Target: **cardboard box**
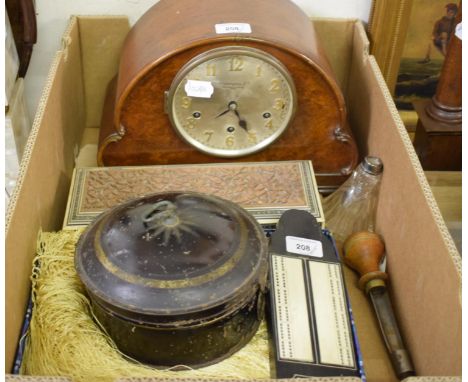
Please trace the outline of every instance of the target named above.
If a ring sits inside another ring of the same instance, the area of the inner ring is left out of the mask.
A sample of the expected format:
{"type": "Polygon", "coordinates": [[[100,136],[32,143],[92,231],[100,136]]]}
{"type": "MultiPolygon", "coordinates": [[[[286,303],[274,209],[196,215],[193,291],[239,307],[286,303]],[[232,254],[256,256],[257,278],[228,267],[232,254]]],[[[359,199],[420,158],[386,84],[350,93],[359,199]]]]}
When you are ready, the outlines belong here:
{"type": "MultiPolygon", "coordinates": [[[[429,376],[461,376],[461,259],[445,225],[413,148],[373,56],[368,53],[369,44],[361,22],[341,20],[316,20],[315,24],[338,78],[346,98],[350,123],[358,142],[361,156],[368,154],[381,157],[385,165],[377,216],[377,229],[386,241],[391,292],[403,335],[411,353],[418,375],[429,376]]],[[[117,71],[119,52],[129,27],[127,19],[120,17],[73,17],[63,37],[63,48],[56,53],[21,164],[20,174],[6,217],[6,372],[11,370],[30,289],[29,280],[38,231],[51,231],[61,229],[72,173],[78,157],[78,165],[92,161],[106,85],[117,71]]],[[[362,292],[356,288],[357,277],[351,270],[344,270],[369,381],[396,381],[370,305],[362,292]]],[[[424,381],[419,376],[415,381],[424,381]]]]}

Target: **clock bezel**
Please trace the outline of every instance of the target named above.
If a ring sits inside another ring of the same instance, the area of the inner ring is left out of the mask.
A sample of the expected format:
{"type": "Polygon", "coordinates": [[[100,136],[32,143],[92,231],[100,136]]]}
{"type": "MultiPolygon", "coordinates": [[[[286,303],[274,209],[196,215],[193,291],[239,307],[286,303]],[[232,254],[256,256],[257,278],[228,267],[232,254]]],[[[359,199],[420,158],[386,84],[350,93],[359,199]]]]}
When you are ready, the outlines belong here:
{"type": "Polygon", "coordinates": [[[296,88],[291,74],[281,61],[270,54],[259,49],[247,46],[225,46],[223,47],[214,48],[199,54],[187,62],[178,72],[174,78],[170,87],[166,94],[166,105],[165,109],[173,128],[184,141],[200,151],[213,156],[224,158],[238,158],[258,152],[266,148],[278,139],[286,130],[294,119],[297,107],[297,97],[296,88]],[[245,148],[235,149],[222,149],[210,147],[195,139],[182,127],[177,124],[174,117],[175,112],[174,100],[176,92],[191,71],[205,62],[210,60],[230,55],[243,55],[250,56],[263,61],[272,66],[279,72],[286,82],[290,95],[291,100],[290,105],[290,110],[283,124],[270,136],[254,145],[245,148]]]}

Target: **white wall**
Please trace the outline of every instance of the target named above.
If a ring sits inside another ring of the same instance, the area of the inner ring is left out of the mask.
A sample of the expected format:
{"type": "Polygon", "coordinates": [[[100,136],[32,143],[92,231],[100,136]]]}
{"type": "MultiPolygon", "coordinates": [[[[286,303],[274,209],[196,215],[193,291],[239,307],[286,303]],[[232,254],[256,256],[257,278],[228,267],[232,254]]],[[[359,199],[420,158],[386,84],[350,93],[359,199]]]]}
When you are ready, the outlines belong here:
{"type": "MultiPolygon", "coordinates": [[[[67,24],[70,15],[112,14],[117,15],[127,15],[132,24],[149,8],[159,0],[36,0],[36,9],[38,29],[38,41],[34,47],[30,65],[25,80],[25,94],[30,114],[33,118],[40,97],[53,55],[60,48],[61,36],[67,24]]],[[[372,0],[294,0],[309,16],[320,17],[345,18],[358,18],[367,23],[372,0]]]]}
{"type": "Polygon", "coordinates": [[[292,0],[298,5],[310,16],[317,17],[344,18],[358,18],[366,22],[368,21],[372,0],[292,0]]]}

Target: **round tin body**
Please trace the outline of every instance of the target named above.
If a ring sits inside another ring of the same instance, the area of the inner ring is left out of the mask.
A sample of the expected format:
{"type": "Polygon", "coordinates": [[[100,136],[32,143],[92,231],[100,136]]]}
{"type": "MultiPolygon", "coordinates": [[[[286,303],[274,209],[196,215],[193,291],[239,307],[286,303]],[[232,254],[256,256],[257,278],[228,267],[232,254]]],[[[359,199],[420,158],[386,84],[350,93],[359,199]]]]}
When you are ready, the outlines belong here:
{"type": "Polygon", "coordinates": [[[169,192],[147,196],[122,204],[100,215],[82,235],[76,249],[75,267],[92,301],[94,314],[123,353],[142,362],[159,366],[186,365],[192,367],[205,366],[225,358],[243,346],[254,335],[262,317],[267,268],[267,241],[262,229],[252,216],[236,204],[217,197],[189,192],[169,192]]]}

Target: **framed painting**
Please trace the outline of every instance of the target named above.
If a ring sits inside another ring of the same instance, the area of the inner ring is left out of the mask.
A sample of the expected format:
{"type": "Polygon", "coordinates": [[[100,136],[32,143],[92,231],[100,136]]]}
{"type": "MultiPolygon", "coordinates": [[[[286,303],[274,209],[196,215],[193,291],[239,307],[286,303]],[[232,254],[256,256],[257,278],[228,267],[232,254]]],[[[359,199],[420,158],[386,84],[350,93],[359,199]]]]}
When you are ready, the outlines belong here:
{"type": "Polygon", "coordinates": [[[371,53],[375,56],[394,99],[404,123],[409,131],[414,131],[418,118],[412,107],[412,102],[418,99],[431,98],[435,93],[439,76],[449,40],[455,27],[455,18],[459,6],[455,3],[444,0],[374,0],[368,30],[371,42],[371,53]]]}

